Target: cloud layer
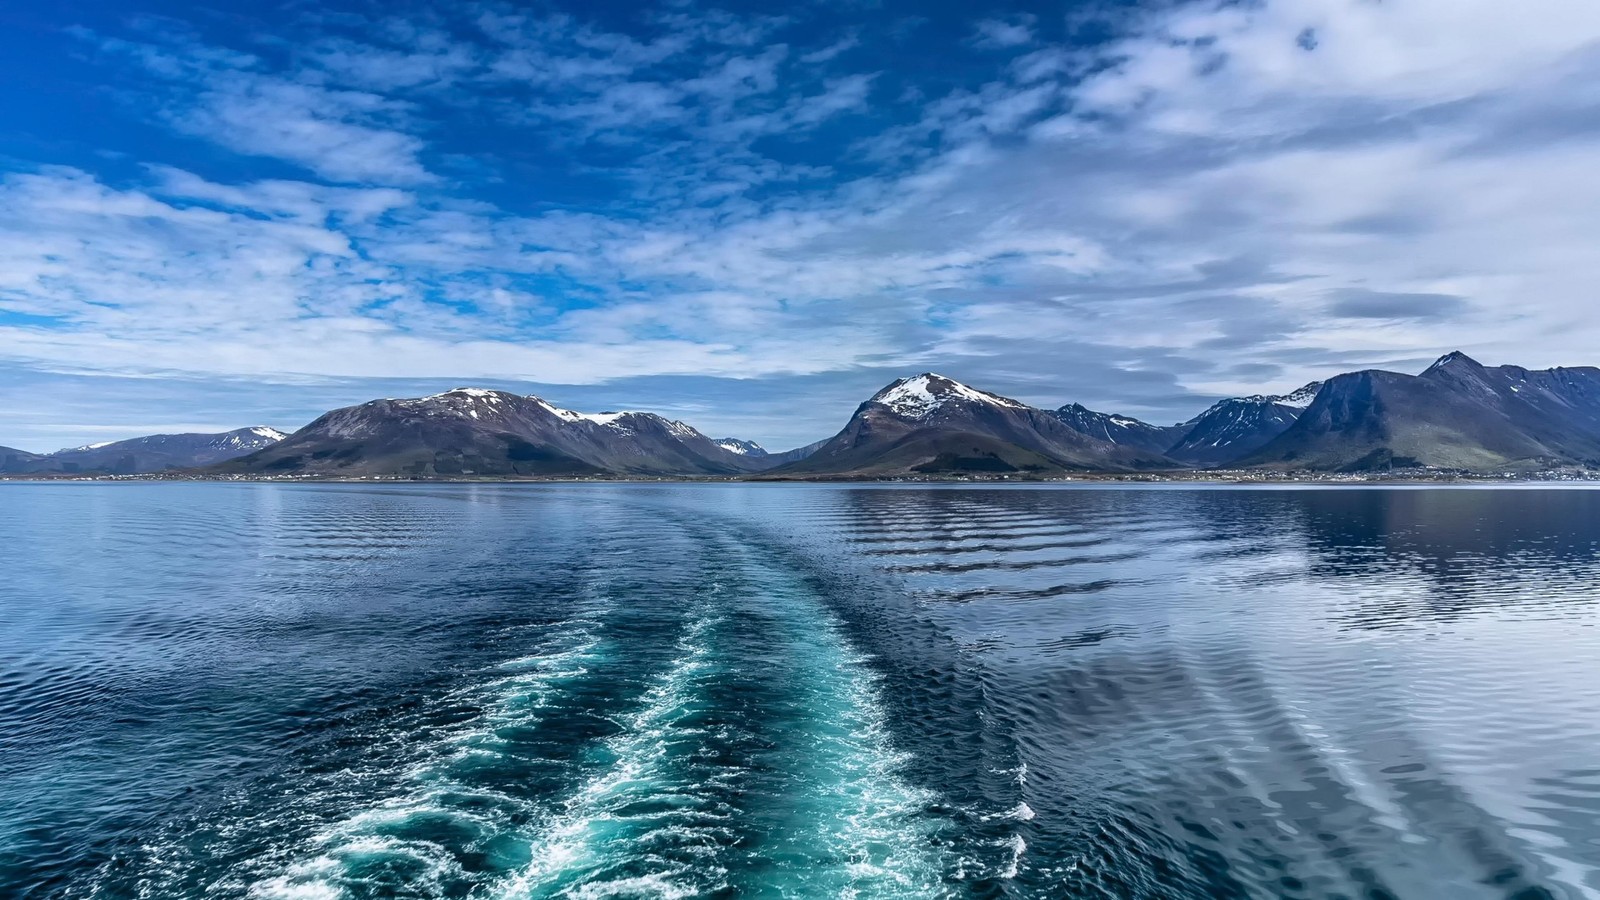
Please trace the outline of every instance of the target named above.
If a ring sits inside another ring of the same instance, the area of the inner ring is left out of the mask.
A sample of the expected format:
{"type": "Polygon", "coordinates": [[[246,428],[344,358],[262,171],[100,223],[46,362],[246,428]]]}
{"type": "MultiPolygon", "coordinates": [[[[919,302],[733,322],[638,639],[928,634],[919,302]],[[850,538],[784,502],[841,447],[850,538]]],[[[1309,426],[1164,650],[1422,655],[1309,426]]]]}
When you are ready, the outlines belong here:
{"type": "MultiPolygon", "coordinates": [[[[1267,0],[1259,4],[1180,3],[1087,16],[1047,7],[1000,19],[953,10],[919,18],[847,9],[774,18],[678,4],[605,19],[470,3],[377,19],[340,11],[237,27],[138,19],[61,23],[60,38],[125,119],[93,152],[0,159],[0,360],[26,384],[96,377],[111,397],[134,381],[232,379],[357,399],[380,385],[486,379],[603,400],[666,398],[774,446],[815,440],[849,411],[788,398],[850,398],[910,369],[932,368],[1043,404],[1077,401],[1166,421],[1188,416],[1217,395],[1281,389],[1357,365],[1413,366],[1450,348],[1529,365],[1593,363],[1600,188],[1589,174],[1600,155],[1600,10],[1575,1],[1267,0]]],[[[14,413],[0,418],[0,444],[95,437],[14,413]]],[[[144,402],[168,421],[192,421],[176,397],[144,402]]],[[[257,389],[261,413],[310,414],[257,389]]]]}

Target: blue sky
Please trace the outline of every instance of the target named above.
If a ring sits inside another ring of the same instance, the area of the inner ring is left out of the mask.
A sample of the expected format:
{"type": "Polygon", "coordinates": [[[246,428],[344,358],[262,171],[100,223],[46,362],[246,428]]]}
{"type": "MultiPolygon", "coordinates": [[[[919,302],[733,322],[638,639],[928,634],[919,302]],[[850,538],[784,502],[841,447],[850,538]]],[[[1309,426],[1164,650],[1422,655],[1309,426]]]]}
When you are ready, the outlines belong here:
{"type": "Polygon", "coordinates": [[[1254,3],[816,3],[783,10],[757,3],[65,3],[0,7],[0,444],[38,450],[160,431],[299,425],[332,406],[476,383],[515,389],[580,409],[647,408],[779,448],[829,435],[869,393],[899,375],[930,369],[1044,406],[1074,401],[1163,422],[1186,418],[1219,396],[1291,389],[1316,377],[1370,365],[1414,370],[1448,349],[1533,366],[1594,363],[1600,277],[1600,6],[1584,0],[1266,0],[1254,3]]]}

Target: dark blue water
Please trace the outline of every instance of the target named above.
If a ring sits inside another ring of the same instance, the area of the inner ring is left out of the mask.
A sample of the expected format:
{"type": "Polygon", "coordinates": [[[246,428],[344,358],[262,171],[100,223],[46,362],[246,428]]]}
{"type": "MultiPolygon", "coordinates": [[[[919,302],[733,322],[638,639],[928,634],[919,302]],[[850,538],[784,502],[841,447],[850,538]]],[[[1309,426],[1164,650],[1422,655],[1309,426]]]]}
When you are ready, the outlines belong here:
{"type": "Polygon", "coordinates": [[[0,484],[0,898],[595,897],[1575,898],[1600,896],[1600,492],[1576,489],[911,488],[780,485],[442,485],[0,484]]]}

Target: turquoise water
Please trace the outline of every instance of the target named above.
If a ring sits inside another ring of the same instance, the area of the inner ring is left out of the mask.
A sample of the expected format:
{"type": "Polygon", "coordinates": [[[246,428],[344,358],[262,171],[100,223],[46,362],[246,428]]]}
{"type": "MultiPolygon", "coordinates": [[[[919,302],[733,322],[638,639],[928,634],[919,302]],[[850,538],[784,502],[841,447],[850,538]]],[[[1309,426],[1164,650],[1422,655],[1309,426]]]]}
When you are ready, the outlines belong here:
{"type": "Polygon", "coordinates": [[[0,483],[0,897],[414,897],[1600,897],[1600,610],[1600,492],[1572,489],[1417,489],[927,488],[783,485],[297,485],[0,483]]]}

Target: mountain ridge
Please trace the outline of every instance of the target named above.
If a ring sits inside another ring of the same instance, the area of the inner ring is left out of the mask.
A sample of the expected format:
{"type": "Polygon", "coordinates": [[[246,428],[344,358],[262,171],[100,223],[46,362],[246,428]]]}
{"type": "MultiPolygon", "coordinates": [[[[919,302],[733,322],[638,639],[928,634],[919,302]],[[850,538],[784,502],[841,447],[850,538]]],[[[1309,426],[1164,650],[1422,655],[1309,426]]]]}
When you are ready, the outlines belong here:
{"type": "Polygon", "coordinates": [[[189,469],[221,462],[256,451],[282,440],[286,435],[277,429],[266,426],[250,426],[219,433],[185,433],[148,435],[124,440],[101,442],[39,454],[0,448],[0,474],[144,474],[189,469]]]}
{"type": "Polygon", "coordinates": [[[1333,471],[1367,471],[1401,467],[1456,468],[1474,470],[1568,464],[1600,466],[1600,369],[1589,367],[1530,370],[1515,366],[1487,367],[1459,351],[1446,354],[1418,376],[1370,369],[1331,377],[1298,421],[1255,453],[1240,460],[1242,466],[1279,469],[1307,467],[1333,471]]]}
{"type": "Polygon", "coordinates": [[[422,398],[377,400],[329,411],[276,445],[218,466],[220,474],[243,474],[450,477],[486,476],[735,475],[763,469],[766,455],[731,450],[684,423],[647,412],[629,411],[586,413],[565,409],[536,396],[465,386],[422,398]]]}
{"type": "Polygon", "coordinates": [[[1264,445],[1294,424],[1321,389],[1323,382],[1312,382],[1283,396],[1258,394],[1221,400],[1181,426],[1184,434],[1164,452],[1189,465],[1204,467],[1235,461],[1264,445]]]}

